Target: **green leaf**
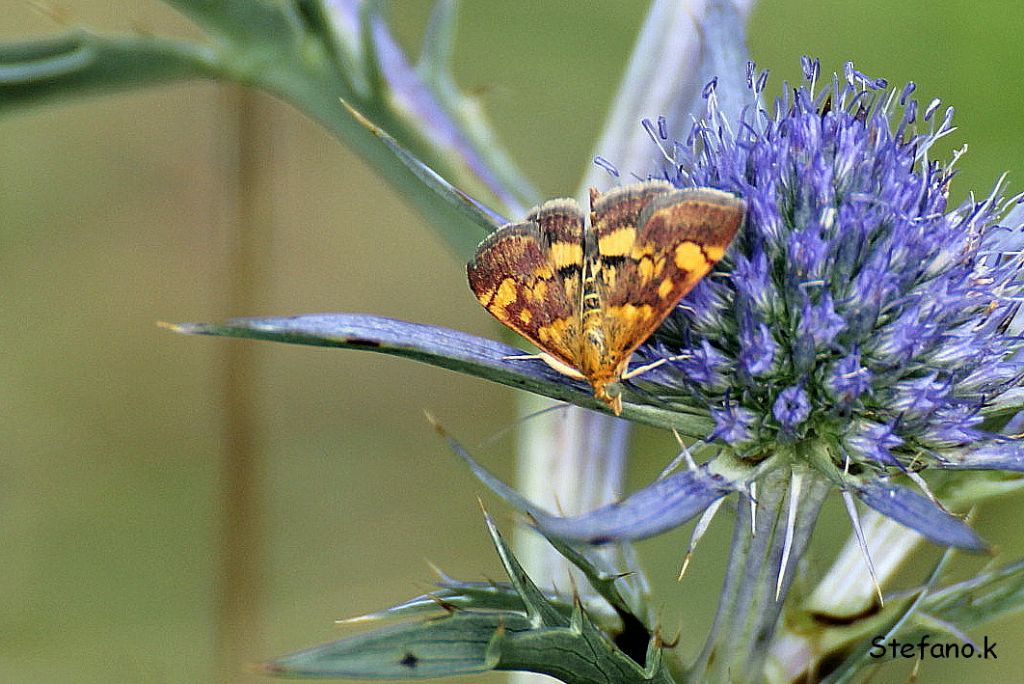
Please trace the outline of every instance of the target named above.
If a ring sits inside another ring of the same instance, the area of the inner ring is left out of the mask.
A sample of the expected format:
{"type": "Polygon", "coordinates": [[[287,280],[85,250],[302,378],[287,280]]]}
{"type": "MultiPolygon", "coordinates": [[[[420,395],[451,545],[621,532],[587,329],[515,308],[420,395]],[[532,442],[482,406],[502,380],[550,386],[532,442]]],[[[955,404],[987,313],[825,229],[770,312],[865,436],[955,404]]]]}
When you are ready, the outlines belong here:
{"type": "Polygon", "coordinates": [[[582,611],[578,610],[571,627],[533,628],[526,617],[518,613],[460,611],[438,619],[395,625],[308,649],[275,659],[263,667],[268,674],[297,678],[417,679],[504,670],[530,671],[550,675],[570,684],[636,684],[642,682],[673,684],[663,663],[657,645],[648,651],[646,668],[620,652],[582,611]]]}
{"type": "Polygon", "coordinates": [[[232,80],[264,90],[296,106],[362,155],[428,220],[460,258],[469,259],[482,237],[496,225],[489,217],[483,222],[474,204],[452,186],[495,199],[503,208],[519,214],[521,202],[503,186],[505,178],[518,178],[490,130],[479,117],[464,123],[450,115],[405,57],[379,17],[349,28],[345,18],[356,4],[309,0],[166,0],[196,23],[212,39],[208,45],[149,36],[101,36],[85,30],[30,43],[0,44],[0,113],[20,107],[195,78],[232,80]],[[339,99],[346,99],[391,132],[400,144],[367,129],[346,112],[339,99]],[[373,90],[366,77],[375,72],[383,78],[373,90]],[[473,131],[461,129],[473,123],[473,131]]]}
{"type": "Polygon", "coordinates": [[[583,573],[597,593],[610,604],[628,628],[634,620],[647,631],[655,628],[653,612],[645,605],[642,587],[629,585],[632,573],[612,571],[599,555],[595,547],[587,545],[573,545],[555,536],[546,534],[543,529],[535,528],[558,552],[583,573]],[[620,589],[624,584],[629,588],[629,600],[620,589]]]}
{"type": "Polygon", "coordinates": [[[461,190],[452,185],[432,169],[399,144],[395,139],[373,123],[347,102],[342,100],[343,105],[357,122],[381,141],[400,163],[415,175],[422,183],[424,188],[435,195],[446,204],[454,209],[478,229],[475,239],[481,239],[506,221],[500,216],[491,211],[461,190]]]}
{"type": "Polygon", "coordinates": [[[882,611],[870,615],[865,619],[855,621],[845,629],[835,630],[831,637],[861,634],[853,643],[847,638],[847,646],[842,652],[846,657],[840,661],[837,653],[831,653],[831,658],[838,661],[834,670],[821,680],[825,684],[844,684],[850,681],[871,663],[870,653],[873,642],[872,637],[883,635],[883,641],[887,641],[899,633],[905,636],[906,630],[913,629],[915,616],[924,604],[930,592],[942,576],[954,552],[954,548],[948,548],[932,568],[929,577],[921,588],[912,594],[888,603],[882,611]]]}
{"type": "Polygon", "coordinates": [[[484,510],[485,520],[493,542],[503,565],[514,587],[521,598],[526,608],[528,616],[535,627],[551,627],[566,626],[570,623],[546,599],[543,594],[528,576],[503,538],[496,526],[492,517],[484,510]]]}
{"type": "Polygon", "coordinates": [[[928,596],[922,604],[922,611],[941,620],[954,624],[959,628],[968,629],[1003,616],[1024,611],[1024,559],[983,573],[964,581],[944,588],[928,596]]]}
{"type": "Polygon", "coordinates": [[[208,48],[186,41],[136,36],[110,37],[99,36],[84,30],[77,30],[58,37],[27,43],[0,44],[0,114],[12,109],[59,101],[72,97],[124,90],[194,78],[214,78],[220,73],[214,54],[208,48]]]}
{"type": "Polygon", "coordinates": [[[525,213],[525,207],[539,202],[538,194],[510,156],[499,143],[478,99],[465,93],[456,86],[450,63],[454,47],[457,18],[457,0],[436,0],[423,41],[419,60],[415,68],[417,73],[446,113],[457,125],[485,163],[477,172],[488,181],[490,188],[503,188],[507,194],[496,193],[506,209],[515,214],[525,213]]]}
{"type": "Polygon", "coordinates": [[[643,682],[674,684],[663,663],[660,640],[651,637],[639,658],[643,665],[627,655],[593,622],[577,599],[569,616],[549,602],[523,570],[488,515],[484,515],[494,543],[525,611],[489,611],[449,609],[449,614],[441,618],[391,626],[278,658],[265,665],[265,671],[274,675],[305,678],[413,679],[485,672],[489,670],[519,670],[548,674],[570,684],[632,684],[643,682]]]}
{"type": "Polygon", "coordinates": [[[460,443],[442,430],[437,428],[452,449],[482,483],[507,503],[525,515],[548,537],[560,537],[571,543],[604,544],[645,538],[683,523],[702,512],[717,500],[739,489],[739,485],[711,472],[710,462],[695,469],[678,472],[657,480],[622,500],[574,517],[564,517],[553,515],[535,505],[481,466],[460,443]]]}
{"type": "Polygon", "coordinates": [[[497,668],[499,661],[491,647],[493,640],[531,629],[529,621],[521,614],[460,611],[444,618],[391,626],[315,647],[275,659],[265,666],[266,673],[282,676],[312,678],[414,679],[486,672],[497,668]]]}
{"type": "MultiPolygon", "coordinates": [[[[539,360],[514,360],[506,357],[522,354],[521,350],[494,341],[453,330],[363,314],[329,313],[288,317],[236,319],[223,324],[193,323],[163,325],[180,333],[257,339],[305,345],[356,349],[404,357],[471,375],[585,407],[608,412],[607,406],[594,398],[589,387],[558,373],[539,360]]],[[[621,417],[657,426],[676,429],[684,436],[705,437],[712,427],[710,418],[632,402],[627,392],[621,417]]]]}
{"type": "Polygon", "coordinates": [[[190,18],[213,38],[253,46],[277,42],[294,40],[294,36],[302,31],[302,18],[296,9],[296,3],[271,0],[163,0],[169,5],[190,18]]]}
{"type": "Polygon", "coordinates": [[[661,684],[672,684],[673,680],[667,671],[661,657],[660,645],[655,641],[648,651],[646,666],[640,665],[617,649],[591,621],[585,611],[579,610],[571,628],[540,629],[512,634],[493,643],[499,659],[497,670],[522,670],[547,674],[570,684],[635,684],[646,682],[661,684]]]}
{"type": "MultiPolygon", "coordinates": [[[[460,610],[525,612],[526,608],[520,595],[512,584],[505,582],[476,582],[460,581],[447,578],[438,583],[438,589],[430,593],[413,598],[383,610],[339,621],[343,624],[352,624],[383,620],[407,619],[429,615],[436,617],[439,611],[453,612],[460,610]]],[[[544,594],[545,600],[557,609],[568,621],[573,609],[572,599],[549,592],[544,594]]]]}

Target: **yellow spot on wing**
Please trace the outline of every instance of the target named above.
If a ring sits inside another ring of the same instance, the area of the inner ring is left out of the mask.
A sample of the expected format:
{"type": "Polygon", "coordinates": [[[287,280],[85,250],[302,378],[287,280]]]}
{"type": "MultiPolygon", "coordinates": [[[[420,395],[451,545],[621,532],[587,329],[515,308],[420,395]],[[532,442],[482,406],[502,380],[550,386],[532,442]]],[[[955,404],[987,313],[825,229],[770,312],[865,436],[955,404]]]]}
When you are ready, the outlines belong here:
{"type": "Polygon", "coordinates": [[[617,307],[610,307],[607,312],[610,316],[619,320],[627,325],[631,325],[637,322],[638,320],[643,321],[650,317],[652,311],[652,307],[648,305],[642,305],[638,306],[631,304],[625,304],[617,307]]]}
{"type": "Polygon", "coordinates": [[[633,246],[629,256],[636,261],[646,256],[652,256],[655,252],[655,245],[649,241],[641,245],[639,244],[633,246]]]}
{"type": "Polygon", "coordinates": [[[658,294],[660,298],[664,299],[668,297],[671,293],[673,289],[673,283],[671,279],[665,279],[660,283],[658,290],[658,294]]]}
{"type": "Polygon", "coordinates": [[[649,258],[645,257],[639,261],[638,270],[641,279],[644,284],[650,281],[654,273],[654,262],[649,258]]]}
{"type": "Polygon", "coordinates": [[[519,312],[519,317],[523,324],[529,324],[532,317],[531,313],[528,309],[524,309],[519,312]]]}
{"type": "Polygon", "coordinates": [[[492,302],[492,306],[496,308],[503,309],[512,303],[516,301],[518,294],[515,281],[511,278],[505,278],[500,285],[492,302]]]}
{"type": "Polygon", "coordinates": [[[629,254],[634,242],[636,233],[634,227],[623,227],[599,238],[599,251],[602,256],[624,256],[629,254]]]}
{"type": "Polygon", "coordinates": [[[538,301],[542,301],[546,298],[548,284],[542,280],[535,284],[531,290],[531,294],[532,298],[538,301]]]}
{"type": "Polygon", "coordinates": [[[674,257],[675,264],[679,269],[694,273],[702,274],[706,272],[710,265],[701,250],[700,245],[690,241],[684,241],[676,247],[674,257]]]}
{"type": "Polygon", "coordinates": [[[553,272],[550,266],[545,265],[537,268],[531,274],[536,278],[544,280],[545,279],[549,279],[553,277],[553,272]]]}
{"type": "Polygon", "coordinates": [[[550,245],[550,258],[556,268],[560,268],[573,265],[581,265],[583,258],[583,252],[582,245],[578,243],[566,242],[556,242],[550,245]]]}
{"type": "Polygon", "coordinates": [[[553,321],[549,325],[538,328],[537,333],[538,337],[541,341],[546,343],[550,340],[563,340],[566,334],[566,330],[570,323],[570,319],[564,318],[553,321]]]}
{"type": "Polygon", "coordinates": [[[707,256],[707,258],[714,262],[719,261],[723,257],[725,250],[723,247],[711,245],[706,245],[703,250],[707,256]]]}

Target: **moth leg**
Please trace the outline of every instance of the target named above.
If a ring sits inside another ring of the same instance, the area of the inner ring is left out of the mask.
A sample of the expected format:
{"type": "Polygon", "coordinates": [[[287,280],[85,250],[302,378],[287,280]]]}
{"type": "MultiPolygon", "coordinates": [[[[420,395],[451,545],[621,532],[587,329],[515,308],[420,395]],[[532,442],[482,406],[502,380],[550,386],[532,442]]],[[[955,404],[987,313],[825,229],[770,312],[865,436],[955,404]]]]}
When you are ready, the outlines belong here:
{"type": "Polygon", "coordinates": [[[545,362],[549,367],[562,374],[573,379],[580,380],[586,380],[586,377],[573,367],[568,365],[556,358],[546,353],[542,353],[535,355],[545,362]]]}
{"type": "Polygon", "coordinates": [[[586,380],[586,377],[577,370],[554,357],[546,353],[542,352],[537,354],[504,356],[502,360],[534,360],[538,359],[543,361],[550,367],[556,371],[571,378],[578,380],[586,380]]]}
{"type": "Polygon", "coordinates": [[[653,362],[628,371],[621,376],[620,380],[628,380],[654,369],[668,362],[689,358],[690,354],[682,354],[663,358],[653,362]]]}

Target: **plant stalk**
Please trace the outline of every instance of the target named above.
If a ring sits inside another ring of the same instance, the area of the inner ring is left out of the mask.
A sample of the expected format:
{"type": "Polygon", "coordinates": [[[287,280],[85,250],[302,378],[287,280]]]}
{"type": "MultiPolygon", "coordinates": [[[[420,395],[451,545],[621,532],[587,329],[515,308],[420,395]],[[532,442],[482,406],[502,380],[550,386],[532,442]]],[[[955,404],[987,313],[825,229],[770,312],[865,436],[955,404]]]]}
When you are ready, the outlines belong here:
{"type": "Polygon", "coordinates": [[[688,680],[694,682],[761,682],[764,662],[798,563],[807,546],[820,509],[831,487],[831,483],[811,469],[796,464],[776,468],[758,480],[755,506],[742,499],[738,504],[729,562],[716,616],[709,638],[699,658],[690,670],[688,680]],[[781,583],[779,578],[788,545],[788,555],[781,583]],[[796,506],[792,507],[790,502],[795,493],[796,506]],[[800,484],[793,488],[794,475],[800,484]]]}

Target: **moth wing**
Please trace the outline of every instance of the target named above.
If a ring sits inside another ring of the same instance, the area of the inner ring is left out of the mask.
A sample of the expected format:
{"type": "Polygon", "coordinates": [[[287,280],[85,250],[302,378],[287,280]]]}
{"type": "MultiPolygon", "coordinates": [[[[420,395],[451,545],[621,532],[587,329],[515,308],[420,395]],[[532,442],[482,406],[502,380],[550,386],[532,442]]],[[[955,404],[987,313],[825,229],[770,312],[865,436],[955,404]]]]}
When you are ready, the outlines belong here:
{"type": "Polygon", "coordinates": [[[575,201],[562,199],[550,201],[531,211],[525,221],[503,226],[486,238],[477,249],[474,259],[468,264],[467,271],[470,286],[480,302],[493,316],[557,359],[574,368],[578,367],[579,334],[580,330],[578,297],[582,264],[583,218],[575,201]]]}
{"type": "MultiPolygon", "coordinates": [[[[680,301],[711,269],[722,256],[743,222],[746,209],[745,201],[728,193],[706,188],[690,189],[666,189],[667,183],[656,182],[658,186],[645,192],[646,201],[636,216],[632,241],[627,248],[625,218],[618,233],[608,233],[603,244],[599,234],[598,246],[602,262],[601,274],[602,298],[605,308],[605,336],[608,349],[624,360],[649,337],[680,301]]],[[[633,196],[623,200],[631,203],[629,214],[639,202],[633,196]]],[[[616,206],[610,214],[629,215],[616,206]]]]}

